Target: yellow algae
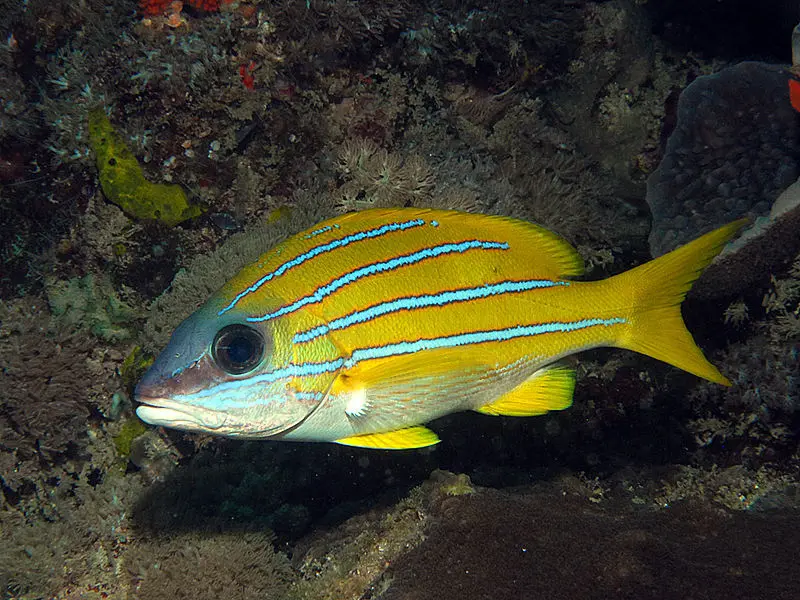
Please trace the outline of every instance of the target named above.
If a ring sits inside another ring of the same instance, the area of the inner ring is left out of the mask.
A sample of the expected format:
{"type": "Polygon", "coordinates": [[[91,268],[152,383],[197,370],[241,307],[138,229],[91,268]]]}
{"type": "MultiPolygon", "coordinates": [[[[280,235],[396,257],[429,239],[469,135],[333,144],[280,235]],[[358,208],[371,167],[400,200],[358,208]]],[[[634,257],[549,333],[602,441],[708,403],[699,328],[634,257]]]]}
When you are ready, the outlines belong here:
{"type": "Polygon", "coordinates": [[[291,215],[291,209],[286,206],[282,206],[272,210],[268,215],[267,219],[267,223],[270,224],[274,223],[282,219],[288,219],[291,215]]]}
{"type": "Polygon", "coordinates": [[[455,496],[470,495],[476,492],[468,475],[464,474],[454,474],[448,473],[448,479],[441,484],[441,491],[443,492],[448,496],[455,496]]]}
{"type": "Polygon", "coordinates": [[[139,163],[128,148],[120,135],[116,132],[102,108],[96,108],[89,113],[89,129],[90,145],[95,153],[101,186],[106,197],[133,218],[157,220],[167,225],[172,226],[201,214],[203,209],[195,205],[190,205],[183,189],[178,185],[152,183],[146,180],[139,163]]]}
{"type": "Polygon", "coordinates": [[[132,389],[141,376],[154,362],[154,357],[142,349],[138,344],[131,351],[124,360],[118,371],[126,387],[132,389]]]}

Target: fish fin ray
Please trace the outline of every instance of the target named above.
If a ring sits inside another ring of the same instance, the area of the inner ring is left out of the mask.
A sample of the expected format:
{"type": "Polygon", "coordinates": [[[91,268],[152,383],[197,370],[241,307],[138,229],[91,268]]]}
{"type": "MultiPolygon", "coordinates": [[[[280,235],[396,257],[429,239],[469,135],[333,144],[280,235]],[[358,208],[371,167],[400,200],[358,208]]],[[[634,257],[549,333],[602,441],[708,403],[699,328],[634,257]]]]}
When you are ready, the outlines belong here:
{"type": "Polygon", "coordinates": [[[535,265],[523,265],[525,269],[536,268],[536,276],[545,276],[557,278],[568,278],[582,276],[585,271],[583,258],[572,245],[559,235],[538,225],[525,221],[503,216],[481,215],[469,215],[473,218],[477,216],[488,221],[482,226],[486,231],[509,229],[509,242],[518,241],[521,248],[526,248],[536,252],[535,265]]]}
{"type": "Polygon", "coordinates": [[[575,370],[563,365],[556,365],[539,370],[519,385],[492,402],[476,409],[481,414],[521,417],[541,415],[553,410],[562,410],[568,408],[571,404],[575,386],[576,377],[575,370]]]}
{"type": "Polygon", "coordinates": [[[393,450],[411,449],[427,447],[439,443],[440,439],[434,432],[423,426],[414,426],[396,430],[378,433],[359,434],[335,440],[336,443],[349,446],[367,448],[393,450]]]}

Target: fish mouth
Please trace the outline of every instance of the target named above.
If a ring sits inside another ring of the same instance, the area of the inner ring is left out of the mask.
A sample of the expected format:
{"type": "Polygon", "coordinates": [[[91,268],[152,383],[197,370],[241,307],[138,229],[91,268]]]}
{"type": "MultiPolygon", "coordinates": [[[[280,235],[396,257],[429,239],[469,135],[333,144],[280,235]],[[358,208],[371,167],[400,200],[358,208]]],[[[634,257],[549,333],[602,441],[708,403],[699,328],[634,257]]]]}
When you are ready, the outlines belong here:
{"type": "Polygon", "coordinates": [[[136,410],[137,416],[143,421],[151,425],[161,426],[188,431],[211,432],[219,430],[226,424],[227,418],[225,414],[163,398],[158,398],[137,396],[135,400],[141,404],[136,410]]]}

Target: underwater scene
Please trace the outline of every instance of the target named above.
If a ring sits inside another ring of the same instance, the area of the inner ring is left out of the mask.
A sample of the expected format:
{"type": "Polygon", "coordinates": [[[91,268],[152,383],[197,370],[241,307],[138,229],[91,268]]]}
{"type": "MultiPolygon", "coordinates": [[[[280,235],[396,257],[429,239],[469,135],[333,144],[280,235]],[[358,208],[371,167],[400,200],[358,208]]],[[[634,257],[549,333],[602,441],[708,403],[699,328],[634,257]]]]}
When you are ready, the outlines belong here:
{"type": "Polygon", "coordinates": [[[0,521],[0,599],[258,600],[800,599],[800,81],[800,6],[796,1],[546,0],[486,2],[371,0],[0,0],[0,521]]]}

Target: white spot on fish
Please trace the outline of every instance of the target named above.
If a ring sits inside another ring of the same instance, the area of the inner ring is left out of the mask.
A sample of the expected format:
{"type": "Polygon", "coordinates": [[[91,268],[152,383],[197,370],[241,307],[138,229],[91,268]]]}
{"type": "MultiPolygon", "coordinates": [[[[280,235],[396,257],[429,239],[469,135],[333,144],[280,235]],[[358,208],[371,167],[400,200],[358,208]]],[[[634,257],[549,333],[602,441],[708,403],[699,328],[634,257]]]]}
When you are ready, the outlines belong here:
{"type": "Polygon", "coordinates": [[[351,417],[361,417],[365,415],[368,408],[368,403],[366,391],[364,388],[353,391],[346,405],[345,410],[346,414],[351,417]]]}

